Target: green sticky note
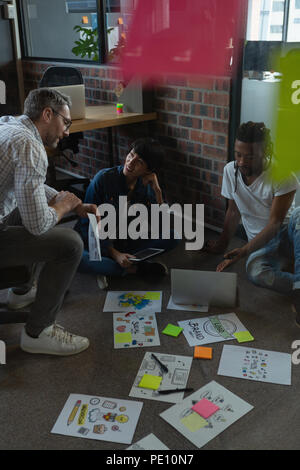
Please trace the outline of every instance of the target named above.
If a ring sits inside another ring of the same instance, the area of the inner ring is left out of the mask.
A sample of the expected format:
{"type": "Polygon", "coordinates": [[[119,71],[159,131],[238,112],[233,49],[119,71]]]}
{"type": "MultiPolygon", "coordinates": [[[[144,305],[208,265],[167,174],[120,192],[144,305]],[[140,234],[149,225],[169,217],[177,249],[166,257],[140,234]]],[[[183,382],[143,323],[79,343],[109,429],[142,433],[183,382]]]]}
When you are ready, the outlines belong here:
{"type": "Polygon", "coordinates": [[[194,432],[198,430],[207,425],[208,425],[208,422],[196,412],[192,412],[192,413],[185,417],[180,420],[183,425],[186,426],[189,431],[194,432]]]}
{"type": "Polygon", "coordinates": [[[145,299],[150,300],[160,300],[161,296],[161,292],[147,292],[144,297],[145,299]]]}
{"type": "Polygon", "coordinates": [[[177,337],[183,330],[183,328],[170,324],[168,324],[162,332],[163,333],[167,335],[174,336],[172,337],[177,337]]]}
{"type": "Polygon", "coordinates": [[[116,333],[115,336],[115,342],[119,344],[120,343],[131,343],[132,341],[132,336],[130,332],[127,332],[123,333],[116,333]]]}
{"type": "Polygon", "coordinates": [[[238,332],[234,333],[235,338],[237,339],[239,343],[250,341],[253,341],[254,339],[255,338],[251,335],[249,331],[240,331],[242,332],[238,332]]]}
{"type": "Polygon", "coordinates": [[[138,387],[145,388],[149,389],[156,390],[158,389],[162,380],[162,377],[158,376],[154,376],[149,374],[144,374],[138,386],[138,387]]]}
{"type": "Polygon", "coordinates": [[[221,323],[221,321],[217,318],[219,317],[211,317],[210,320],[211,323],[215,329],[217,333],[225,339],[231,338],[233,336],[227,332],[221,323]]]}

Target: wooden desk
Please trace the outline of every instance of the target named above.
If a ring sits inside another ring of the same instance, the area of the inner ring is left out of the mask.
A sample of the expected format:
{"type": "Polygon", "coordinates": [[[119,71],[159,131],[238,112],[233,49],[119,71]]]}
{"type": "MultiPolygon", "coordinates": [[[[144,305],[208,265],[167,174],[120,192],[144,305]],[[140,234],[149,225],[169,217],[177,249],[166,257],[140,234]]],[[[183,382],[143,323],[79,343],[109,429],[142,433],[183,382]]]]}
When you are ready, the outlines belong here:
{"type": "Polygon", "coordinates": [[[70,133],[87,131],[90,130],[113,127],[121,125],[126,125],[134,123],[149,121],[157,119],[157,115],[155,112],[142,114],[138,113],[127,113],[117,114],[116,107],[115,105],[101,105],[97,106],[90,106],[86,107],[86,118],[74,120],[70,129],[70,133]]]}
{"type": "Polygon", "coordinates": [[[86,117],[83,119],[78,119],[73,121],[69,132],[72,133],[105,128],[107,129],[108,133],[109,159],[111,167],[120,162],[118,161],[114,161],[113,154],[113,149],[112,128],[117,126],[149,121],[157,119],[157,113],[154,112],[150,113],[132,113],[124,112],[121,114],[117,114],[116,105],[101,105],[97,106],[86,106],[86,117]]]}

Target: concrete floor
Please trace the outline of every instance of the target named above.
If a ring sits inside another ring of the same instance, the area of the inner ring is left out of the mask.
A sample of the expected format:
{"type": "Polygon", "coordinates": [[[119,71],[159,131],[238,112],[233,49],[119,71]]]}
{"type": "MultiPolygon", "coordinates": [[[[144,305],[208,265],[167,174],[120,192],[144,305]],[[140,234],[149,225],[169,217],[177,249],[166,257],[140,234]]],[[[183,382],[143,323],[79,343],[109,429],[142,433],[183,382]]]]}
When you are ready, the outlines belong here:
{"type": "MultiPolygon", "coordinates": [[[[58,318],[58,322],[75,333],[87,336],[91,343],[89,349],[77,356],[59,357],[33,355],[23,352],[19,347],[21,324],[0,325],[0,339],[5,342],[7,350],[6,365],[0,365],[1,410],[0,429],[0,449],[16,449],[123,450],[129,445],[57,435],[50,432],[70,393],[76,393],[115,398],[130,399],[128,395],[147,348],[119,350],[113,349],[112,324],[112,314],[103,312],[106,291],[99,291],[95,278],[88,275],[77,274],[58,318]]],[[[213,343],[213,360],[193,360],[188,385],[196,390],[214,380],[253,406],[253,410],[204,446],[204,450],[255,449],[298,449],[300,434],[300,406],[298,396],[300,381],[300,365],[292,365],[292,386],[286,386],[221,376],[217,372],[224,343],[213,343]]],[[[295,325],[289,299],[271,291],[253,286],[246,279],[243,260],[233,267],[238,274],[238,282],[240,305],[234,309],[210,309],[209,314],[235,312],[256,340],[246,344],[255,348],[284,352],[293,354],[292,343],[300,337],[300,330],[295,325]]],[[[136,442],[150,433],[154,433],[170,450],[194,450],[198,449],[158,415],[172,404],[143,399],[143,407],[132,443],[136,442]]],[[[156,315],[159,332],[168,324],[184,319],[197,318],[197,314],[166,309],[170,294],[170,275],[161,282],[146,282],[133,276],[109,281],[109,290],[163,290],[162,312],[156,315]]],[[[171,268],[214,270],[221,257],[185,251],[182,243],[172,252],[159,257],[171,268]]],[[[154,352],[192,356],[193,352],[182,333],[177,339],[160,334],[161,345],[148,349],[154,352]]],[[[231,247],[242,245],[242,240],[235,238],[231,247]]],[[[207,231],[205,237],[216,237],[215,233],[207,231]]],[[[1,291],[0,301],[6,297],[6,291],[1,291]]],[[[234,339],[225,344],[238,344],[234,339]]]]}

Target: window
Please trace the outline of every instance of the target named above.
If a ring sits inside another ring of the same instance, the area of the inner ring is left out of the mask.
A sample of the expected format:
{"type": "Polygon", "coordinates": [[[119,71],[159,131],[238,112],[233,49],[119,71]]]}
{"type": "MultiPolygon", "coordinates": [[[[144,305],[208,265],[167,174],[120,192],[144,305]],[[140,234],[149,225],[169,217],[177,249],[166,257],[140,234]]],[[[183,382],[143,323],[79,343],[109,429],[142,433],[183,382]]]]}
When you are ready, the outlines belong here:
{"type": "Polygon", "coordinates": [[[284,10],[284,1],[273,1],[272,10],[273,12],[277,12],[279,11],[283,12],[284,10]]]}
{"type": "Polygon", "coordinates": [[[277,0],[248,0],[248,7],[247,40],[252,41],[272,41],[295,42],[300,42],[300,28],[298,19],[300,19],[300,0],[285,0],[281,1],[277,0]]]}
{"type": "Polygon", "coordinates": [[[72,61],[78,61],[102,63],[109,61],[118,62],[119,54],[125,43],[131,17],[138,0],[105,0],[54,0],[49,1],[41,0],[24,0],[20,3],[22,26],[25,46],[23,51],[25,56],[33,58],[72,61]]]}

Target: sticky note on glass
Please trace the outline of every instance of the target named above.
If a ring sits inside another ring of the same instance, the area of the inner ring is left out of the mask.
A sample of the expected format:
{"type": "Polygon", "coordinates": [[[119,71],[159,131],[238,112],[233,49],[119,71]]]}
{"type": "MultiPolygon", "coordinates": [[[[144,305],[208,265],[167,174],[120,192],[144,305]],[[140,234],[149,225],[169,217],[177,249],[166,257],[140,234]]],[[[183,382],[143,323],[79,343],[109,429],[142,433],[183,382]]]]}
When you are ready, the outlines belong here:
{"type": "Polygon", "coordinates": [[[164,334],[169,335],[175,337],[177,337],[183,330],[184,329],[175,325],[169,324],[168,324],[162,332],[164,334]]]}
{"type": "Polygon", "coordinates": [[[147,292],[144,296],[145,299],[150,300],[160,300],[161,296],[161,292],[157,291],[159,292],[147,292]]]}
{"type": "Polygon", "coordinates": [[[208,422],[197,413],[193,412],[192,413],[185,417],[180,420],[183,425],[186,426],[189,431],[194,432],[198,430],[207,425],[208,425],[208,422]]]}
{"type": "Polygon", "coordinates": [[[253,341],[254,339],[255,338],[251,335],[249,331],[240,331],[242,332],[238,332],[234,333],[235,338],[237,339],[239,343],[250,341],[253,341]]]}
{"type": "Polygon", "coordinates": [[[211,347],[207,347],[195,346],[194,349],[194,358],[208,359],[212,359],[212,349],[211,347]]]}
{"type": "Polygon", "coordinates": [[[115,342],[118,343],[131,343],[132,341],[132,336],[130,332],[126,332],[124,333],[116,333],[115,336],[115,342]]]}
{"type": "Polygon", "coordinates": [[[156,390],[158,389],[162,380],[162,377],[158,376],[154,376],[149,374],[144,374],[138,386],[138,387],[145,388],[149,389],[156,390]]]}
{"type": "Polygon", "coordinates": [[[205,398],[201,400],[192,407],[192,410],[199,414],[201,416],[206,419],[219,410],[219,407],[205,398]]]}

